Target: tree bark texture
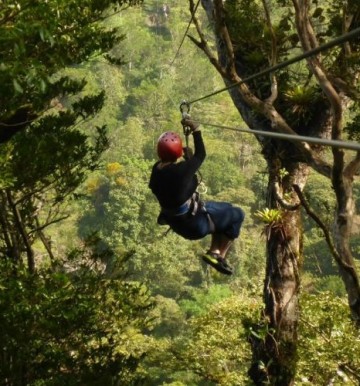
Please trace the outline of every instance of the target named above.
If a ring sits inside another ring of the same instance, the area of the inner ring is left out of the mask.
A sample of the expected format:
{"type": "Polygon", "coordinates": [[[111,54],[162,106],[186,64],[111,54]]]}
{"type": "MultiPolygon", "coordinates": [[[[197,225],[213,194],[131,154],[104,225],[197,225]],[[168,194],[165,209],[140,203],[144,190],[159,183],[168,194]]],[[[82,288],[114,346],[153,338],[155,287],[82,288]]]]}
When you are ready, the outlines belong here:
{"type": "MultiPolygon", "coordinates": [[[[299,316],[299,305],[298,299],[300,288],[300,276],[299,272],[302,261],[302,230],[301,215],[298,205],[291,210],[283,209],[282,219],[280,223],[269,226],[266,233],[267,237],[266,274],[264,289],[264,300],[263,323],[257,329],[266,329],[266,334],[258,332],[250,338],[253,355],[252,365],[249,374],[256,385],[263,385],[268,384],[281,386],[294,384],[297,355],[297,331],[299,316]],[[265,337],[259,340],[258,336],[265,337]]],[[[278,179],[279,173],[276,164],[280,165],[290,172],[280,183],[281,191],[291,191],[294,183],[304,186],[308,175],[309,168],[304,164],[295,163],[291,164],[275,162],[273,157],[269,163],[270,171],[267,207],[281,209],[278,199],[278,193],[274,187],[279,183],[278,179]]]]}

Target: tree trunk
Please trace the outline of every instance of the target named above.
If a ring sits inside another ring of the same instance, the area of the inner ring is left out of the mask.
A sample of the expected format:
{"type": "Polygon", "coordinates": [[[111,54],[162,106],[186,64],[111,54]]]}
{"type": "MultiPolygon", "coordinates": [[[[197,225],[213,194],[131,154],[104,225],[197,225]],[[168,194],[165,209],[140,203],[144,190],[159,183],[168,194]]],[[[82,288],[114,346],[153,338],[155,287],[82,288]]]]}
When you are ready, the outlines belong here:
{"type": "MultiPolygon", "coordinates": [[[[250,339],[253,354],[252,363],[249,374],[256,385],[272,385],[285,386],[294,384],[297,355],[297,332],[299,313],[298,299],[300,284],[299,270],[302,259],[302,228],[300,211],[297,206],[291,210],[283,209],[282,222],[267,228],[267,250],[266,277],[264,287],[264,298],[265,308],[263,314],[263,323],[256,328],[254,336],[250,339]]],[[[281,183],[281,192],[292,191],[292,185],[296,183],[303,187],[308,175],[308,167],[302,163],[286,164],[282,161],[275,162],[273,157],[271,161],[268,195],[268,208],[279,209],[279,192],[274,188],[277,183],[281,183]],[[278,164],[289,173],[283,180],[279,182],[279,168],[275,165],[278,164]]]]}

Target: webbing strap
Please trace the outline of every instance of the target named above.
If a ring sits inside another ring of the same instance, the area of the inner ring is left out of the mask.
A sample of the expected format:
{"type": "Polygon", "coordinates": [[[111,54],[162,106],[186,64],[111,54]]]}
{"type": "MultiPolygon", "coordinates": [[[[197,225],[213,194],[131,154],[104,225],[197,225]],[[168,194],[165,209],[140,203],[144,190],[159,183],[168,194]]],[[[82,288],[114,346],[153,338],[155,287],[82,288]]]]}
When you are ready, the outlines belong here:
{"type": "Polygon", "coordinates": [[[211,233],[215,233],[216,227],[215,229],[215,225],[209,213],[206,211],[207,216],[209,224],[210,232],[211,233]]]}

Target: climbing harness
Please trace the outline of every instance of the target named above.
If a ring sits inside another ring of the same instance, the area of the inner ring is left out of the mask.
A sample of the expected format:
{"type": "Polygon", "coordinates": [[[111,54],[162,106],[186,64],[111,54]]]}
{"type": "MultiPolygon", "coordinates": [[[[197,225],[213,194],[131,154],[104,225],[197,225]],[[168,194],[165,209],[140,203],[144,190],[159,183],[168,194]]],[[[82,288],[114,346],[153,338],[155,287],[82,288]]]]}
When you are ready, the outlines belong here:
{"type": "MultiPolygon", "coordinates": [[[[194,216],[200,211],[206,214],[209,223],[210,233],[215,233],[215,225],[210,215],[206,209],[206,204],[200,198],[200,194],[196,190],[188,200],[177,208],[173,209],[168,209],[162,208],[157,221],[159,225],[168,225],[167,217],[184,218],[185,219],[189,216],[194,216]]],[[[169,228],[165,235],[169,232],[169,228]]]]}
{"type": "Polygon", "coordinates": [[[174,209],[167,209],[163,208],[161,209],[161,213],[166,216],[175,217],[177,217],[189,214],[194,216],[201,207],[202,203],[200,200],[199,194],[195,191],[192,196],[184,203],[178,207],[174,209]]]}

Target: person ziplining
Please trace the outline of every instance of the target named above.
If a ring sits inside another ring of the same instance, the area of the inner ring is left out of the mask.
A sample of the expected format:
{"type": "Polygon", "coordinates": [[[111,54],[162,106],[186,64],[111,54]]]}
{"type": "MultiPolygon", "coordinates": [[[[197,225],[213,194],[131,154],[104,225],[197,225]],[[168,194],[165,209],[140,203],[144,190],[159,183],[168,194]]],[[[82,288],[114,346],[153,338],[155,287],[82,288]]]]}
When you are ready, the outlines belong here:
{"type": "Polygon", "coordinates": [[[211,244],[209,249],[202,257],[203,261],[222,273],[228,275],[232,274],[233,270],[226,260],[227,253],[234,240],[239,237],[241,227],[245,217],[244,211],[240,208],[226,202],[217,202],[213,201],[203,202],[197,193],[198,181],[197,173],[206,156],[206,152],[199,124],[195,123],[188,115],[180,121],[187,130],[187,135],[192,134],[194,143],[194,154],[190,154],[188,147],[183,148],[181,137],[176,132],[170,131],[163,133],[159,138],[157,144],[157,152],[159,159],[153,166],[149,183],[149,187],[159,202],[161,209],[158,219],[158,224],[163,225],[167,224],[177,234],[188,240],[197,240],[211,234],[211,244]]]}

